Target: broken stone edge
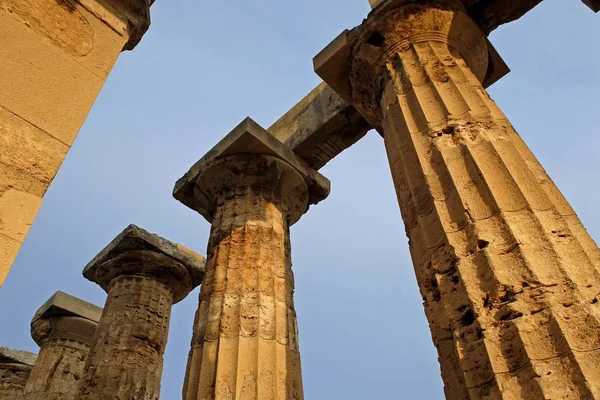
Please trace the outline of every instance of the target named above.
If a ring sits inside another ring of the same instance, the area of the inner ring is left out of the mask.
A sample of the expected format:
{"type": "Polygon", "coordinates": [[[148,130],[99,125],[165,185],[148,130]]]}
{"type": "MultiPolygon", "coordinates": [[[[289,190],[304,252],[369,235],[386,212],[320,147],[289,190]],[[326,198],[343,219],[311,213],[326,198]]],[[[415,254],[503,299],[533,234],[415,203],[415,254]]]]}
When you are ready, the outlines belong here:
{"type": "Polygon", "coordinates": [[[210,220],[210,216],[205,215],[207,211],[196,205],[194,198],[194,190],[198,177],[216,161],[231,156],[239,154],[262,154],[272,156],[288,163],[304,177],[309,190],[309,204],[316,204],[327,197],[330,191],[330,181],[315,170],[304,160],[288,147],[250,118],[247,117],[223,139],[195,164],[191,168],[185,175],[176,182],[173,192],[173,197],[210,220]],[[235,146],[244,142],[245,146],[235,146]]]}
{"type": "Polygon", "coordinates": [[[149,232],[135,225],[131,224],[126,228],[90,261],[83,270],[83,276],[89,280],[94,280],[95,270],[102,264],[124,253],[131,251],[147,250],[161,253],[171,258],[180,263],[187,269],[191,276],[192,282],[195,287],[201,283],[204,275],[205,267],[205,258],[191,250],[181,245],[174,243],[155,234],[149,232]]]}
{"type": "Polygon", "coordinates": [[[5,347],[0,347],[0,364],[18,364],[32,367],[34,365],[37,358],[37,354],[25,351],[20,350],[16,350],[5,347]]]}

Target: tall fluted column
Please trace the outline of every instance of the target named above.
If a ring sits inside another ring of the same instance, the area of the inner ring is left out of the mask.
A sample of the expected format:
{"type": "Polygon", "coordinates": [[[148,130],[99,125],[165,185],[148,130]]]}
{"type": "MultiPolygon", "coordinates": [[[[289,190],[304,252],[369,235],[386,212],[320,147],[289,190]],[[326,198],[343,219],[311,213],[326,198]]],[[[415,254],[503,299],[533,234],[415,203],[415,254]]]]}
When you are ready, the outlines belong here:
{"type": "Polygon", "coordinates": [[[84,366],[101,313],[101,308],[69,295],[58,291],[38,311],[31,322],[31,333],[33,338],[40,347],[40,352],[31,371],[24,393],[27,400],[63,400],[76,399],[75,393],[79,382],[82,376],[84,366]]]}
{"type": "MultiPolygon", "coordinates": [[[[367,21],[346,36],[347,71],[338,71],[347,78],[346,97],[385,137],[385,144],[417,276],[433,338],[439,354],[446,395],[450,399],[518,399],[600,398],[600,251],[562,195],[503,114],[491,100],[482,85],[488,69],[488,47],[485,36],[467,16],[459,0],[433,0],[413,2],[388,0],[373,11],[367,21]]],[[[343,92],[344,84],[338,82],[330,81],[343,92]]]]}
{"type": "Polygon", "coordinates": [[[28,352],[8,349],[4,347],[0,347],[0,399],[5,400],[25,400],[24,389],[36,359],[37,355],[28,352]]]}
{"type": "Polygon", "coordinates": [[[85,368],[84,374],[77,396],[77,400],[96,399],[120,399],[159,400],[164,351],[166,346],[172,305],[180,301],[194,288],[200,284],[203,276],[204,260],[201,256],[132,225],[126,229],[92,260],[84,270],[84,277],[99,284],[108,294],[104,309],[85,368]]]}
{"type": "Polygon", "coordinates": [[[198,211],[213,224],[207,254],[207,271],[200,295],[200,304],[196,316],[183,396],[184,400],[234,399],[238,400],[303,399],[303,393],[296,316],[293,300],[294,284],[290,252],[289,228],[308,209],[308,205],[324,198],[328,192],[328,182],[253,121],[246,120],[203,158],[176,186],[175,196],[198,211]],[[255,150],[258,154],[244,153],[255,150]]]}

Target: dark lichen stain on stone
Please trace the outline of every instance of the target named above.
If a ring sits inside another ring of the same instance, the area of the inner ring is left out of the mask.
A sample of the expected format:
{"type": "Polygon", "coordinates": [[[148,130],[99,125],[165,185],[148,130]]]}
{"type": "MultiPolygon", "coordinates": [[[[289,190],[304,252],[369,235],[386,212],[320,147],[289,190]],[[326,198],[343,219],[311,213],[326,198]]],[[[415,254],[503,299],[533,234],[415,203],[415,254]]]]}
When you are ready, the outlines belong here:
{"type": "Polygon", "coordinates": [[[70,12],[75,12],[76,10],[76,6],[69,0],[55,0],[58,5],[59,5],[65,9],[70,12]]]}

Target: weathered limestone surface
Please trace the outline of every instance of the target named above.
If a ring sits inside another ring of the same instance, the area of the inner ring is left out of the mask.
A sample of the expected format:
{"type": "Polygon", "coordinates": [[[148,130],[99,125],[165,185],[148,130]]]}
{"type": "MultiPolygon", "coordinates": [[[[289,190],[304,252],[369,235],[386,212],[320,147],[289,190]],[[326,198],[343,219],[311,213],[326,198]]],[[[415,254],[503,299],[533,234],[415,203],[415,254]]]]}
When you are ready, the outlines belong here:
{"type": "MultiPolygon", "coordinates": [[[[488,34],[502,24],[508,23],[518,19],[539,4],[543,0],[460,0],[470,16],[486,34],[488,34]]],[[[383,3],[387,0],[369,0],[370,5],[374,8],[383,3]]],[[[595,1],[593,0],[583,0],[586,1],[595,1]]]]}
{"type": "Polygon", "coordinates": [[[33,353],[9,349],[4,347],[0,347],[0,399],[7,400],[24,400],[24,389],[37,355],[33,353]]]}
{"type": "Polygon", "coordinates": [[[166,346],[172,305],[183,299],[190,291],[201,283],[204,271],[204,258],[181,245],[177,245],[131,224],[87,265],[83,275],[88,279],[99,284],[108,294],[103,314],[86,363],[84,374],[77,396],[77,400],[92,399],[121,399],[154,400],[159,399],[164,353],[166,346]]]}
{"type": "Polygon", "coordinates": [[[0,250],[0,282],[1,286],[32,223],[41,204],[44,193],[57,172],[112,67],[123,48],[132,49],[149,25],[149,0],[136,1],[96,0],[2,0],[0,4],[0,250]]]}
{"type": "Polygon", "coordinates": [[[370,126],[358,112],[357,110],[350,106],[334,91],[326,83],[322,83],[311,92],[270,127],[268,131],[306,161],[313,168],[318,170],[335,157],[366,135],[370,126]]]}
{"type": "Polygon", "coordinates": [[[249,118],[241,124],[192,168],[176,185],[174,193],[176,198],[200,212],[212,225],[207,254],[207,273],[201,291],[199,308],[196,314],[192,343],[186,374],[183,396],[186,400],[230,399],[303,399],[303,394],[296,317],[293,301],[294,284],[290,253],[289,226],[297,221],[309,206],[325,198],[329,191],[329,182],[249,118]],[[191,184],[193,195],[191,200],[185,196],[191,184]]]}
{"type": "Polygon", "coordinates": [[[447,399],[600,399],[600,251],[562,195],[483,87],[489,60],[485,36],[465,13],[463,6],[457,0],[428,0],[417,4],[390,0],[372,13],[368,20],[347,35],[347,43],[333,54],[346,59],[345,78],[329,84],[350,89],[351,102],[372,125],[382,130],[416,272],[434,342],[438,350],[447,399]]]}
{"type": "Polygon", "coordinates": [[[101,308],[61,292],[58,292],[38,310],[31,323],[31,333],[33,338],[40,347],[40,352],[31,371],[24,393],[27,400],[63,400],[74,399],[77,386],[81,378],[88,351],[101,314],[101,308]]]}

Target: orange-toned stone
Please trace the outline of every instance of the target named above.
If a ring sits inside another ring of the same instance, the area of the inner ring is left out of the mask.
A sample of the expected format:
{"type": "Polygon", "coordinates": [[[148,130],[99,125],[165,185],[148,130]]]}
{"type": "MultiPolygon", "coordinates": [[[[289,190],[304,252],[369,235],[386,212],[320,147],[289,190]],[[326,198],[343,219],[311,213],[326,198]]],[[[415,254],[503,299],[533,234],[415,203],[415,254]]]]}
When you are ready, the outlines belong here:
{"type": "Polygon", "coordinates": [[[86,359],[101,313],[101,308],[74,297],[58,291],[38,310],[31,323],[31,333],[33,338],[40,347],[40,352],[31,371],[24,393],[27,400],[63,400],[76,399],[75,393],[81,378],[86,359]]]}
{"type": "Polygon", "coordinates": [[[164,355],[167,339],[172,305],[182,300],[190,291],[201,283],[204,271],[204,257],[131,224],[87,265],[83,275],[88,279],[99,284],[108,294],[103,314],[93,341],[77,396],[77,400],[124,399],[155,400],[159,398],[164,355]]]}
{"type": "Polygon", "coordinates": [[[183,395],[184,400],[225,399],[290,399],[304,399],[296,319],[293,299],[294,284],[290,253],[289,226],[297,221],[307,210],[309,206],[325,198],[329,190],[328,181],[253,121],[246,120],[209,152],[176,185],[175,196],[198,211],[213,224],[207,254],[207,270],[200,296],[200,304],[196,315],[183,395]],[[191,184],[193,196],[186,195],[191,184]]]}
{"type": "MultiPolygon", "coordinates": [[[[429,0],[416,3],[399,0],[386,0],[360,26],[346,34],[318,60],[318,66],[331,65],[328,59],[345,69],[330,85],[343,91],[345,97],[374,126],[384,134],[387,153],[433,340],[438,350],[447,399],[517,399],[600,398],[600,251],[569,205],[501,111],[488,96],[483,85],[489,77],[490,48],[485,36],[457,0],[429,0]]],[[[329,68],[325,77],[335,74],[329,68]]]]}

